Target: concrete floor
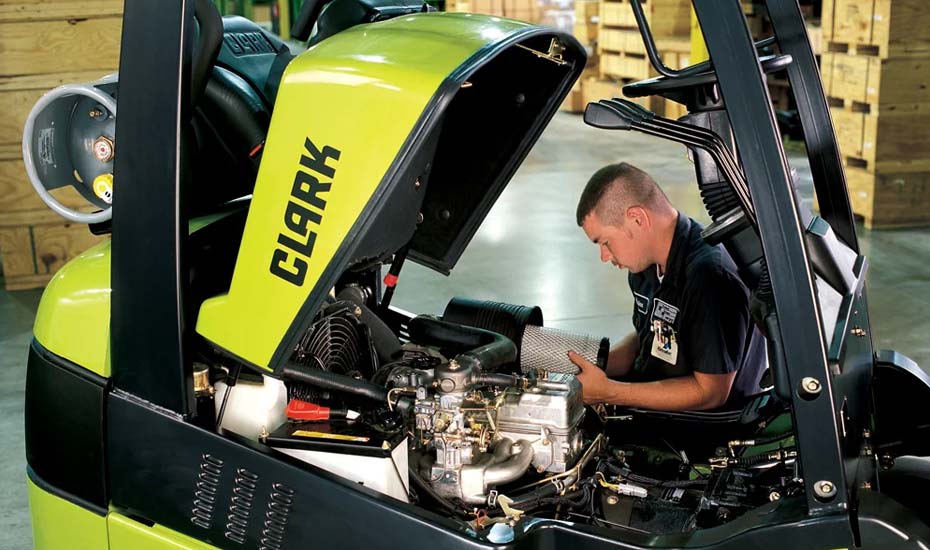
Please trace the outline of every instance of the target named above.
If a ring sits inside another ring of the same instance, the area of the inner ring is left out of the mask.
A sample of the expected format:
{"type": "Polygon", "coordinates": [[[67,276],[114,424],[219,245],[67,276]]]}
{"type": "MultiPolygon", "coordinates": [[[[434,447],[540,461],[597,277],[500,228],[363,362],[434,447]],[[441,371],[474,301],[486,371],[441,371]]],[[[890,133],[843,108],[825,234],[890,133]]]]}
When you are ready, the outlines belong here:
{"type": "MultiPolygon", "coordinates": [[[[681,147],[643,136],[586,128],[578,115],[558,114],[486,220],[451,276],[445,277],[410,263],[402,273],[394,304],[417,313],[441,312],[450,297],[460,295],[475,298],[541,306],[548,326],[618,338],[631,330],[632,302],[626,282],[626,273],[599,262],[597,248],[586,239],[573,218],[577,199],[590,174],[604,164],[626,160],[653,174],[676,206],[705,224],[708,220],[694,184],[693,168],[681,147]]],[[[925,315],[930,309],[930,230],[871,232],[860,228],[861,247],[870,258],[871,270],[868,282],[875,348],[894,348],[930,368],[930,345],[924,334],[930,327],[925,315]]],[[[0,548],[8,550],[31,548],[31,537],[24,476],[23,411],[24,368],[34,314],[41,292],[35,291],[8,293],[0,291],[0,432],[4,443],[0,450],[0,548]]],[[[803,155],[791,154],[791,162],[802,174],[802,191],[809,201],[812,190],[803,155]]]]}

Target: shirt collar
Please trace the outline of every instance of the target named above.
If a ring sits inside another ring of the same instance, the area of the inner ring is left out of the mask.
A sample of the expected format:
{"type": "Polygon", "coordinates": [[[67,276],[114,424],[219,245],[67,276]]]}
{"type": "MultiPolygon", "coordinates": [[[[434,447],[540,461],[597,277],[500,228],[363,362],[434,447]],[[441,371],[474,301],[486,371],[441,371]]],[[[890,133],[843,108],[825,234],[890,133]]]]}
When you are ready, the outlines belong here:
{"type": "Polygon", "coordinates": [[[691,219],[679,212],[678,215],[664,275],[664,282],[671,281],[676,282],[679,278],[681,272],[685,265],[688,252],[689,235],[691,228],[691,219]]]}

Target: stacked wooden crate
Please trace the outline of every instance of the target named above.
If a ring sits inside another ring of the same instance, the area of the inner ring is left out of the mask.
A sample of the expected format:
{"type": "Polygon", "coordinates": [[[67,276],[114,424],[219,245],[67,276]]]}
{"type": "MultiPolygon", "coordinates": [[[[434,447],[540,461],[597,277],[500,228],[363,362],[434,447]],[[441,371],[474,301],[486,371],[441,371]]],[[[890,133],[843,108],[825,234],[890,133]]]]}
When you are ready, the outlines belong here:
{"type": "Polygon", "coordinates": [[[574,85],[569,95],[562,104],[561,110],[576,113],[582,113],[586,106],[584,87],[588,81],[597,79],[598,65],[597,48],[596,44],[598,31],[599,9],[599,0],[574,0],[574,16],[573,35],[585,48],[588,54],[587,65],[579,78],[574,85]]]}
{"type": "MultiPolygon", "coordinates": [[[[62,84],[93,81],[117,69],[120,39],[122,0],[73,0],[22,1],[0,0],[0,110],[4,115],[0,120],[0,248],[5,286],[9,290],[41,287],[66,262],[100,239],[90,234],[85,225],[68,223],[45,206],[33,189],[26,175],[22,158],[22,132],[26,117],[37,99],[47,91],[62,84]]],[[[77,208],[87,204],[71,187],[54,191],[56,198],[67,206],[77,208]]]]}
{"type": "Polygon", "coordinates": [[[930,126],[930,33],[930,13],[924,0],[825,0],[823,15],[823,30],[825,45],[821,66],[825,92],[828,97],[841,154],[843,155],[853,212],[863,217],[867,227],[876,228],[930,225],[930,141],[927,130],[930,126]]]}
{"type": "Polygon", "coordinates": [[[543,12],[542,5],[536,0],[446,0],[446,12],[473,13],[497,16],[531,22],[539,22],[543,12]]]}
{"type": "MultiPolygon", "coordinates": [[[[598,36],[599,74],[601,80],[613,82],[618,86],[634,81],[647,79],[657,75],[648,59],[642,37],[638,29],[632,8],[628,0],[601,0],[598,36]]],[[[690,42],[690,0],[644,0],[642,6],[664,64],[672,68],[680,68],[688,65],[691,47],[690,42]]],[[[677,118],[686,113],[684,106],[657,97],[637,99],[646,107],[669,118],[677,118]]]]}

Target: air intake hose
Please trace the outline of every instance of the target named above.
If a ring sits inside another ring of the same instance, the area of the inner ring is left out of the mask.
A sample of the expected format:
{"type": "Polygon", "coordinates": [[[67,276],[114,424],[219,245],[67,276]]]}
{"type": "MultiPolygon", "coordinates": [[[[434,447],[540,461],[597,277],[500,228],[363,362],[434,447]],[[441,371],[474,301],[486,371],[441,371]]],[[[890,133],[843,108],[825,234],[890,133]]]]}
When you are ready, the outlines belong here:
{"type": "Polygon", "coordinates": [[[459,350],[466,349],[454,359],[460,363],[485,372],[493,371],[501,365],[513,362],[517,356],[517,349],[513,342],[505,336],[486,330],[455,324],[428,316],[418,316],[409,321],[408,328],[411,341],[425,345],[433,345],[459,350]]]}

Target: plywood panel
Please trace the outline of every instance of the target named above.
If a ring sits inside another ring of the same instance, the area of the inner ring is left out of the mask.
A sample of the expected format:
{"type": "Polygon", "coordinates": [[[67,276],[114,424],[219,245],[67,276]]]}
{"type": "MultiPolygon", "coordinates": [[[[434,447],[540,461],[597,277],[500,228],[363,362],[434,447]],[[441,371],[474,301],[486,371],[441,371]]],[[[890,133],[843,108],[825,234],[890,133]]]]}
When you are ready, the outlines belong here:
{"type": "Polygon", "coordinates": [[[12,22],[0,23],[0,75],[28,75],[57,72],[63,69],[74,71],[96,69],[104,70],[118,66],[121,25],[121,17],[109,17],[100,19],[30,22],[12,22]]]}
{"type": "Polygon", "coordinates": [[[3,272],[5,277],[11,277],[35,274],[35,265],[33,256],[31,235],[29,227],[17,227],[13,228],[0,228],[0,258],[2,258],[3,272]]]}
{"type": "Polygon", "coordinates": [[[123,0],[35,0],[26,2],[22,0],[0,0],[0,22],[81,19],[106,17],[120,15],[123,10],[123,0]]]}
{"type": "Polygon", "coordinates": [[[91,234],[86,225],[69,223],[60,225],[33,226],[33,235],[37,270],[37,274],[54,273],[70,260],[94,244],[105,238],[91,234]]]}

